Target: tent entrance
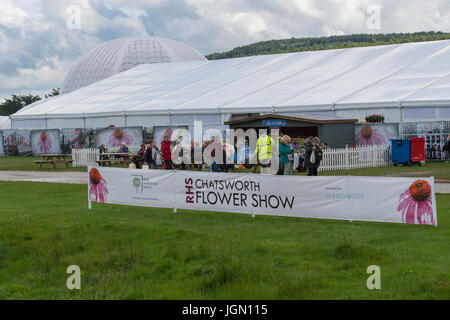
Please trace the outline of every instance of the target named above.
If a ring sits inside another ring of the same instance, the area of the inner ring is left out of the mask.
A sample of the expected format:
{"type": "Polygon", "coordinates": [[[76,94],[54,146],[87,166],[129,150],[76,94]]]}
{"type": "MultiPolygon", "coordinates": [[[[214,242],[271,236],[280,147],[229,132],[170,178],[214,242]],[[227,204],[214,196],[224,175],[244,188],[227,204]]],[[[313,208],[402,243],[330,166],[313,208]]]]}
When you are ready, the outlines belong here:
{"type": "Polygon", "coordinates": [[[316,126],[310,126],[308,127],[284,127],[280,128],[280,133],[284,135],[284,134],[288,135],[292,138],[305,138],[311,136],[318,136],[318,127],[316,126]]]}

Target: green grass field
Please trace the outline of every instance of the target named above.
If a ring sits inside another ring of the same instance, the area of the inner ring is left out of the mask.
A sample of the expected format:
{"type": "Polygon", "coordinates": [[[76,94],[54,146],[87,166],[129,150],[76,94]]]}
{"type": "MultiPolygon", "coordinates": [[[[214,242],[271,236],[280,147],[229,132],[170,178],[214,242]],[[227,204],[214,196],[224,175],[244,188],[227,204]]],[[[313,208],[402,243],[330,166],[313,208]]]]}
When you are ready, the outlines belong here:
{"type": "Polygon", "coordinates": [[[0,182],[0,299],[279,299],[450,299],[450,195],[437,195],[438,227],[382,223],[354,222],[298,218],[259,216],[255,218],[244,214],[185,211],[175,213],[171,210],[101,204],[93,204],[93,210],[87,210],[87,186],[58,184],[15,182],[0,182]],[[68,290],[66,268],[74,264],[81,267],[81,290],[68,290]],[[381,290],[368,290],[366,268],[374,264],[381,267],[381,290]]]}
{"type": "MultiPolygon", "coordinates": [[[[13,156],[9,156],[5,157],[0,157],[0,170],[9,171],[13,170],[24,171],[38,171],[38,165],[34,164],[34,160],[39,160],[42,158],[38,156],[29,156],[25,157],[13,156]]],[[[86,172],[86,167],[77,167],[73,168],[70,164],[68,170],[64,164],[56,164],[56,171],[81,171],[86,172]]],[[[41,171],[55,171],[51,164],[43,164],[41,171]]]]}

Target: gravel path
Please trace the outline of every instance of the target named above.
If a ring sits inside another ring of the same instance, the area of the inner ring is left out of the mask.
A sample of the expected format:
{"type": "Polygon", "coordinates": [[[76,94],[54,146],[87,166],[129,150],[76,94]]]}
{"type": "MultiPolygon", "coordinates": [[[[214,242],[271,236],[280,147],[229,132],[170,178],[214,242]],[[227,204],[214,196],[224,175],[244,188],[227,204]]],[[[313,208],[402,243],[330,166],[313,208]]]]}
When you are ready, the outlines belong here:
{"type": "Polygon", "coordinates": [[[0,171],[0,181],[20,181],[43,182],[59,183],[80,184],[87,184],[87,172],[55,172],[33,171],[0,171]]]}

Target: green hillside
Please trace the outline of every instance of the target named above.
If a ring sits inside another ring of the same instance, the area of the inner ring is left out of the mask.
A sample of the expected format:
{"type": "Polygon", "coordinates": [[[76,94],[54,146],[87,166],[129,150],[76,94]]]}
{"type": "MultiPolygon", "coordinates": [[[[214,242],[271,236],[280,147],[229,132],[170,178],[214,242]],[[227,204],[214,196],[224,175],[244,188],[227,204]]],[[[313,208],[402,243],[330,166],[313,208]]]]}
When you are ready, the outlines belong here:
{"type": "Polygon", "coordinates": [[[339,36],[335,36],[312,38],[295,38],[276,40],[263,41],[240,47],[235,48],[229,51],[221,53],[213,53],[205,57],[211,60],[248,56],[280,53],[331,49],[355,47],[394,44],[400,43],[415,42],[432,41],[450,39],[450,33],[438,32],[430,31],[432,32],[401,33],[381,34],[359,34],[339,36]]]}

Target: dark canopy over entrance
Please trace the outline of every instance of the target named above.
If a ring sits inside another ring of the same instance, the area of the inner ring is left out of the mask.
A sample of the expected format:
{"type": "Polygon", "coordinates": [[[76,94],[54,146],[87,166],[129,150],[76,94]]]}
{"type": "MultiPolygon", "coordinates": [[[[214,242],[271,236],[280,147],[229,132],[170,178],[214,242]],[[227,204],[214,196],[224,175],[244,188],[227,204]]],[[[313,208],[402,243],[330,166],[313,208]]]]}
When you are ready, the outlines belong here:
{"type": "Polygon", "coordinates": [[[246,130],[252,128],[258,132],[259,129],[270,129],[275,128],[279,129],[281,135],[287,134],[293,139],[303,139],[310,136],[318,136],[323,142],[327,142],[331,147],[344,147],[346,144],[353,145],[355,140],[355,123],[358,119],[347,119],[328,116],[309,114],[282,115],[280,114],[265,114],[254,116],[229,121],[224,124],[229,125],[231,129],[240,129],[246,130]]]}

